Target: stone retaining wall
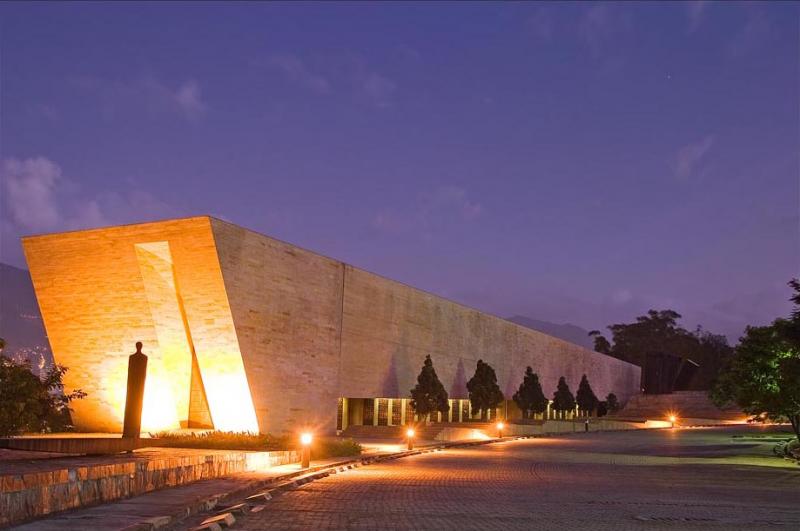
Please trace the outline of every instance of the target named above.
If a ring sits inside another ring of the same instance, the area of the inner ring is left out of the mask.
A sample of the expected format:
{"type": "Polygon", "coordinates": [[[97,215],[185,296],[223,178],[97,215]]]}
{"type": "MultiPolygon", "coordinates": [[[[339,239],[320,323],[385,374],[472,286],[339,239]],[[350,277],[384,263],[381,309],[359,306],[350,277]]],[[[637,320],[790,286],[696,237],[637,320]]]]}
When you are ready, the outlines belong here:
{"type": "Polygon", "coordinates": [[[287,464],[300,461],[297,451],[249,452],[235,451],[151,449],[144,452],[106,458],[64,458],[35,461],[0,461],[0,527],[13,524],[55,512],[102,503],[137,495],[162,488],[179,486],[198,481],[287,464]]]}
{"type": "MultiPolygon", "coordinates": [[[[549,420],[539,424],[508,424],[503,432],[510,436],[538,435],[563,433],[582,432],[585,430],[584,420],[570,421],[549,420]]],[[[662,428],[669,427],[669,422],[663,421],[628,421],[597,419],[592,418],[589,424],[589,431],[611,431],[662,428]]]]}

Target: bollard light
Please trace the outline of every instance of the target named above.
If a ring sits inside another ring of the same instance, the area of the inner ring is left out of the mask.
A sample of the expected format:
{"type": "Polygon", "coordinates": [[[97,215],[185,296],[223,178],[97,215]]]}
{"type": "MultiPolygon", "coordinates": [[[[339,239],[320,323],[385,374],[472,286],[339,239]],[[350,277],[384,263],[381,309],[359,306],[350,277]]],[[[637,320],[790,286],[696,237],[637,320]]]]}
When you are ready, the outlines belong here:
{"type": "Polygon", "coordinates": [[[301,451],[302,459],[301,468],[309,468],[310,464],[310,447],[312,440],[312,434],[307,432],[301,434],[300,440],[302,447],[301,451]]]}
{"type": "Polygon", "coordinates": [[[669,417],[669,420],[671,424],[671,428],[674,428],[677,420],[677,416],[673,414],[672,413],[669,417]]]}
{"type": "Polygon", "coordinates": [[[415,435],[415,431],[413,428],[409,428],[406,430],[407,442],[407,447],[408,451],[413,450],[413,440],[415,435]]]}
{"type": "Polygon", "coordinates": [[[498,438],[502,438],[502,433],[505,426],[503,422],[498,422],[496,426],[497,428],[498,434],[498,438]]]}

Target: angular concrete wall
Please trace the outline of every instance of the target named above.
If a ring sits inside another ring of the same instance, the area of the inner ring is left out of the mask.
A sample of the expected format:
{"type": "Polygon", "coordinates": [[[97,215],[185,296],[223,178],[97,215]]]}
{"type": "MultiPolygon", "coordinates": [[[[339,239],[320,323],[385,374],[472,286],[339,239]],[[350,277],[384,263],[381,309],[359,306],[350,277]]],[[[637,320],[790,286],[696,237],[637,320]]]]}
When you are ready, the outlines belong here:
{"type": "Polygon", "coordinates": [[[526,365],[531,365],[538,373],[547,396],[554,392],[559,376],[565,376],[575,392],[582,374],[587,374],[598,397],[614,391],[622,401],[638,391],[640,367],[583,348],[314,253],[222,221],[212,220],[222,271],[245,364],[251,387],[261,430],[276,432],[290,426],[310,425],[326,431],[334,430],[337,397],[408,397],[425,356],[431,354],[441,380],[453,398],[467,398],[466,381],[473,375],[478,358],[494,366],[503,392],[510,398],[521,382],[526,365]]]}
{"type": "MultiPolygon", "coordinates": [[[[545,392],[550,395],[562,374],[575,389],[582,374],[587,374],[598,397],[613,391],[623,400],[638,391],[640,368],[583,348],[225,222],[204,217],[29,238],[23,241],[56,360],[73,367],[67,385],[83,387],[91,396],[78,407],[78,421],[85,427],[117,426],[103,382],[109,372],[107,358],[117,367],[137,339],[145,340],[145,350],[158,351],[158,335],[175,337],[174,330],[154,320],[133,245],[168,241],[174,273],[216,428],[224,428],[217,421],[240,402],[250,402],[238,422],[246,424],[255,415],[260,431],[276,433],[308,426],[323,431],[335,430],[337,397],[407,397],[426,354],[431,354],[439,375],[452,398],[467,398],[466,385],[480,357],[494,366],[503,392],[510,398],[519,383],[528,364],[539,373],[545,392]],[[239,373],[243,362],[245,377],[239,373]]],[[[156,305],[156,314],[171,306],[171,302],[156,305]]]]}
{"type": "Polygon", "coordinates": [[[82,388],[89,396],[74,403],[74,419],[80,428],[95,431],[119,431],[124,410],[127,358],[133,351],[135,342],[141,340],[149,358],[143,424],[145,430],[178,428],[188,417],[190,389],[186,386],[185,393],[174,384],[177,379],[186,384],[191,370],[191,356],[185,342],[189,340],[176,331],[181,324],[181,315],[166,314],[168,308],[177,311],[179,296],[195,349],[212,415],[217,426],[232,429],[256,429],[256,422],[222,277],[209,219],[202,217],[23,238],[23,245],[46,328],[56,361],[69,367],[64,383],[71,388],[82,388]],[[172,261],[173,271],[142,258],[142,249],[157,249],[172,261]]]}
{"type": "Polygon", "coordinates": [[[340,385],[340,346],[342,283],[342,264],[338,262],[225,222],[213,219],[212,224],[235,325],[249,380],[261,431],[276,433],[291,426],[307,426],[325,430],[335,429],[337,399],[340,385]]]}
{"type": "Polygon", "coordinates": [[[509,400],[522,381],[525,368],[529,365],[538,373],[546,395],[551,397],[562,374],[575,392],[582,374],[586,374],[596,394],[602,397],[613,391],[623,400],[638,390],[638,367],[456,303],[346,265],[344,309],[342,336],[342,396],[354,397],[363,396],[408,396],[426,354],[431,355],[439,377],[452,398],[468,398],[466,383],[474,373],[477,360],[482,359],[492,365],[496,372],[501,389],[509,400]]]}

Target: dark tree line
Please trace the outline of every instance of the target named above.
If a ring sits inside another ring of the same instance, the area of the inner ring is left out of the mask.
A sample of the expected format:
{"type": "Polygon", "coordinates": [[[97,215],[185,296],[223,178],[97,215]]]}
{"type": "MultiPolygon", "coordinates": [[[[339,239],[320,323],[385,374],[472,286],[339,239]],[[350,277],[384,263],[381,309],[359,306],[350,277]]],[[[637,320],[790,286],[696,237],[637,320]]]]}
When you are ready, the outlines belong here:
{"type": "MultiPolygon", "coordinates": [[[[441,412],[444,416],[449,410],[448,395],[443,385],[436,374],[431,357],[427,355],[417,380],[417,384],[411,391],[411,405],[416,414],[422,418],[429,419],[431,414],[441,412]]],[[[573,395],[563,375],[559,380],[553,399],[553,410],[560,412],[574,411],[577,406],[581,411],[596,412],[600,416],[610,411],[616,411],[619,407],[616,396],[611,392],[602,403],[596,396],[584,374],[578,388],[577,395],[573,395]]],[[[474,375],[466,384],[472,409],[480,413],[480,419],[486,421],[488,412],[503,404],[504,396],[497,382],[496,374],[493,368],[482,360],[478,360],[474,375]]],[[[528,366],[518,390],[513,394],[513,400],[522,412],[524,418],[531,418],[546,411],[549,402],[542,389],[538,375],[528,366]]]]}
{"type": "Polygon", "coordinates": [[[700,390],[707,390],[712,387],[720,371],[729,361],[733,353],[733,348],[729,345],[725,336],[713,334],[699,327],[692,332],[677,324],[682,315],[672,310],[658,310],[649,310],[646,315],[637,317],[635,322],[614,324],[608,326],[611,336],[611,342],[597,330],[593,330],[588,334],[594,338],[594,350],[643,367],[645,366],[647,357],[653,353],[664,353],[690,359],[700,365],[689,384],[689,389],[700,390]]]}
{"type": "MultiPolygon", "coordinates": [[[[430,355],[425,358],[423,366],[417,380],[417,384],[411,391],[411,405],[416,414],[422,418],[429,419],[431,414],[440,412],[444,415],[448,413],[450,408],[448,400],[448,395],[435,370],[430,355]]],[[[469,397],[473,411],[480,411],[481,419],[485,420],[489,411],[499,406],[503,402],[504,397],[497,383],[496,373],[490,365],[478,359],[475,374],[467,383],[469,397]]]]}

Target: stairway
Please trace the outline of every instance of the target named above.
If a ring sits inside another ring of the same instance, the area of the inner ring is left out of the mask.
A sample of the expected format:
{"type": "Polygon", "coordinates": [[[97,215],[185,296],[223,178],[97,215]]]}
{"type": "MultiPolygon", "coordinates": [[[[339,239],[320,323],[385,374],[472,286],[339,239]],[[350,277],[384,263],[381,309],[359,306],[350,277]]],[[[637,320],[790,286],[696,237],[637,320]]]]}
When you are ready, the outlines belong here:
{"type": "MultiPolygon", "coordinates": [[[[493,423],[473,422],[437,423],[428,425],[420,424],[414,426],[415,432],[415,438],[418,440],[437,440],[444,429],[483,430],[486,434],[496,429],[493,423]]],[[[356,438],[393,438],[404,439],[408,426],[362,426],[349,426],[343,433],[344,436],[356,438]]]]}
{"type": "Polygon", "coordinates": [[[717,408],[709,399],[706,391],[677,391],[670,394],[642,394],[631,397],[623,409],[608,418],[642,419],[659,420],[666,419],[671,413],[681,418],[710,419],[719,420],[741,420],[747,416],[737,408],[717,408]]]}

